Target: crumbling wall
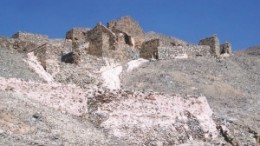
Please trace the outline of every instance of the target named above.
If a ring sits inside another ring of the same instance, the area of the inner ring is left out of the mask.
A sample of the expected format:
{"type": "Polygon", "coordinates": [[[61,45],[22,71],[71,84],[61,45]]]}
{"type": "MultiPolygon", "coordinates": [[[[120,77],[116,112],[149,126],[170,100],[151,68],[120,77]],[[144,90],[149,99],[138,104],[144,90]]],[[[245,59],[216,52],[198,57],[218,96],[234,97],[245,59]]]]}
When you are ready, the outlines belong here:
{"type": "Polygon", "coordinates": [[[48,36],[46,35],[37,34],[25,32],[19,32],[15,33],[12,37],[13,38],[22,40],[31,41],[35,43],[40,43],[48,40],[48,36]]]}
{"type": "Polygon", "coordinates": [[[30,52],[32,50],[45,43],[48,42],[48,37],[44,35],[35,34],[29,33],[25,33],[19,32],[15,34],[14,34],[12,38],[10,38],[0,37],[0,46],[6,48],[10,49],[14,49],[21,53],[24,52],[30,52]]]}
{"type": "Polygon", "coordinates": [[[13,46],[13,48],[17,50],[19,52],[29,52],[34,49],[38,47],[38,45],[39,45],[41,44],[37,44],[30,41],[22,40],[15,40],[13,46]]]}
{"type": "Polygon", "coordinates": [[[140,36],[144,36],[144,33],[142,29],[138,23],[133,19],[129,16],[124,16],[126,17],[121,17],[120,19],[116,21],[112,21],[107,23],[107,27],[112,30],[112,29],[116,29],[124,32],[131,36],[135,37],[140,36]]]}
{"type": "Polygon", "coordinates": [[[48,55],[47,59],[60,60],[61,53],[62,54],[68,53],[72,51],[73,51],[72,48],[72,42],[71,40],[57,39],[53,39],[48,41],[47,52],[47,57],[48,55]]]}
{"type": "Polygon", "coordinates": [[[217,56],[221,55],[220,54],[220,45],[219,40],[217,36],[218,35],[214,35],[210,37],[208,37],[199,41],[199,45],[206,45],[210,46],[211,50],[211,54],[217,56]]]}
{"type": "Polygon", "coordinates": [[[190,45],[189,43],[180,39],[164,35],[165,34],[162,34],[154,32],[149,32],[145,34],[145,40],[147,41],[155,39],[160,39],[163,46],[185,46],[190,45]]]}
{"type": "Polygon", "coordinates": [[[173,59],[181,55],[185,54],[189,57],[204,56],[210,56],[211,54],[211,48],[209,46],[203,45],[194,45],[190,46],[164,46],[158,47],[158,59],[173,59]]]}
{"type": "Polygon", "coordinates": [[[118,45],[122,45],[126,44],[130,46],[135,46],[135,43],[134,38],[125,32],[121,31],[122,30],[118,30],[114,28],[113,27],[112,32],[114,32],[116,34],[118,43],[120,44],[118,45]]]}
{"type": "Polygon", "coordinates": [[[103,50],[106,49],[115,50],[116,48],[116,36],[112,31],[108,29],[104,26],[102,24],[98,24],[98,25],[87,33],[86,39],[89,43],[88,54],[95,55],[95,56],[99,56],[101,57],[103,53],[103,50]],[[105,38],[108,38],[106,41],[105,38]]]}
{"type": "Polygon", "coordinates": [[[47,48],[47,44],[48,43],[44,44],[38,47],[33,50],[30,51],[34,52],[34,54],[37,58],[40,63],[45,70],[46,70],[46,65],[47,67],[46,60],[46,54],[47,48]]]}
{"type": "Polygon", "coordinates": [[[114,32],[101,24],[98,24],[96,27],[89,31],[88,32],[86,36],[86,40],[88,43],[87,54],[88,54],[100,57],[112,58],[120,62],[126,61],[137,57],[139,52],[134,48],[130,45],[134,43],[131,36],[119,30],[114,30],[114,32]]]}
{"type": "Polygon", "coordinates": [[[86,40],[86,36],[87,32],[91,29],[87,28],[73,28],[67,32],[66,35],[66,39],[69,39],[73,41],[84,42],[86,40]]]}
{"type": "Polygon", "coordinates": [[[152,59],[150,58],[158,59],[158,48],[161,44],[161,41],[159,39],[155,39],[153,40],[149,40],[151,41],[144,42],[140,50],[140,57],[146,59],[152,59]]]}
{"type": "Polygon", "coordinates": [[[21,53],[23,52],[27,52],[32,49],[36,48],[39,45],[30,41],[23,40],[10,38],[0,37],[0,45],[1,47],[10,49],[14,49],[21,53]]]}
{"type": "Polygon", "coordinates": [[[52,39],[51,41],[50,39],[47,45],[46,56],[46,71],[52,75],[54,76],[54,75],[60,71],[60,64],[62,55],[68,53],[72,51],[72,42],[71,40],[57,39],[52,39]]]}
{"type": "Polygon", "coordinates": [[[232,54],[232,50],[231,43],[227,42],[225,43],[220,45],[220,54],[226,54],[224,53],[228,54],[232,54]]]}

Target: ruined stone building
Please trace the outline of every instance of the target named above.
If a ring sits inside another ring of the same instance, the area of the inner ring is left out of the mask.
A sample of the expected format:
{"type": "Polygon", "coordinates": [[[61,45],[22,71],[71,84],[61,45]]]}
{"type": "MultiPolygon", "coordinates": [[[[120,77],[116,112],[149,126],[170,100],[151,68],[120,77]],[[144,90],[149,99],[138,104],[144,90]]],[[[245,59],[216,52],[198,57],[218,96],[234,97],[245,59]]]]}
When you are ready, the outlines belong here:
{"type": "Polygon", "coordinates": [[[66,38],[72,40],[74,46],[73,50],[81,52],[83,54],[85,53],[99,57],[104,57],[113,58],[119,61],[124,61],[135,58],[139,55],[138,51],[136,47],[137,38],[143,36],[144,34],[142,30],[136,22],[132,18],[128,17],[123,17],[117,21],[112,21],[107,24],[107,27],[99,23],[93,29],[87,30],[81,29],[79,30],[73,29],[67,32],[66,38]],[[79,47],[84,46],[86,47],[79,47]]]}
{"type": "Polygon", "coordinates": [[[152,39],[154,40],[147,41],[143,43],[141,48],[140,51],[140,57],[146,59],[151,59],[151,58],[155,59],[159,59],[158,55],[159,51],[158,52],[159,48],[157,47],[161,46],[162,42],[158,39],[152,39]]]}
{"type": "Polygon", "coordinates": [[[140,26],[134,19],[129,16],[124,16],[126,17],[122,17],[118,20],[114,20],[107,23],[107,27],[113,31],[113,32],[120,31],[127,35],[127,36],[131,37],[132,42],[131,44],[136,48],[140,48],[142,44],[145,40],[145,34],[143,30],[140,26]]]}
{"type": "Polygon", "coordinates": [[[217,36],[218,35],[213,35],[213,36],[205,38],[199,41],[199,45],[206,45],[210,46],[211,50],[211,53],[217,56],[221,55],[220,54],[220,45],[219,40],[217,36]]]}
{"type": "Polygon", "coordinates": [[[66,33],[65,39],[49,39],[48,36],[24,32],[18,32],[13,35],[12,38],[8,38],[0,37],[0,44],[2,47],[14,49],[18,51],[28,53],[33,51],[44,68],[50,73],[56,72],[57,64],[62,61],[68,63],[80,64],[82,60],[86,62],[89,55],[103,59],[104,58],[111,58],[118,62],[123,62],[141,57],[145,59],[172,59],[177,58],[182,55],[189,57],[204,56],[219,56],[224,53],[231,54],[232,52],[231,44],[227,42],[221,45],[220,45],[218,37],[216,35],[200,40],[198,45],[191,44],[185,41],[175,38],[156,33],[145,33],[138,23],[129,16],[108,22],[106,27],[99,22],[93,29],[85,28],[73,28],[66,33]]]}
{"type": "Polygon", "coordinates": [[[156,34],[152,34],[154,35],[148,35],[151,40],[147,39],[143,43],[141,48],[140,49],[140,56],[141,58],[150,59],[172,59],[177,58],[180,56],[194,57],[199,56],[213,56],[218,57],[222,54],[226,53],[231,55],[232,51],[231,44],[229,43],[225,43],[221,45],[220,44],[217,35],[214,35],[210,37],[200,40],[198,45],[190,44],[186,42],[182,41],[179,40],[175,38],[166,37],[156,34]]]}
{"type": "Polygon", "coordinates": [[[231,53],[231,48],[229,48],[230,44],[225,44],[220,46],[218,38],[216,35],[204,39],[199,42],[199,45],[194,45],[179,39],[165,36],[160,34],[154,33],[144,33],[144,32],[137,22],[130,17],[126,16],[128,17],[123,17],[118,20],[111,21],[107,23],[107,26],[105,26],[100,23],[92,29],[73,29],[67,32],[66,39],[72,40],[74,49],[72,50],[81,52],[81,55],[85,53],[99,57],[104,57],[116,59],[120,62],[139,57],[147,59],[171,59],[176,58],[181,55],[185,55],[189,57],[204,56],[219,56],[223,52],[231,53]]]}
{"type": "Polygon", "coordinates": [[[166,43],[162,40],[158,39],[154,39],[152,40],[151,40],[144,42],[140,51],[140,57],[142,58],[149,59],[153,58],[154,59],[172,59],[177,58],[184,55],[188,57],[203,56],[207,56],[211,55],[210,51],[210,47],[206,45],[193,45],[189,44],[181,45],[177,45],[174,43],[166,43]]]}
{"type": "Polygon", "coordinates": [[[13,36],[12,34],[12,38],[22,40],[31,41],[36,43],[39,42],[43,42],[48,40],[48,36],[47,35],[43,35],[31,33],[23,32],[19,32],[15,33],[13,36]]]}
{"type": "Polygon", "coordinates": [[[227,53],[227,54],[231,54],[232,52],[231,44],[227,42],[223,44],[220,45],[219,39],[218,39],[217,35],[213,35],[213,36],[208,37],[199,41],[199,45],[206,45],[210,46],[211,52],[211,54],[217,57],[218,57],[222,54],[227,53]]]}
{"type": "Polygon", "coordinates": [[[225,43],[220,45],[220,54],[226,54],[224,53],[231,54],[232,54],[232,50],[231,43],[227,42],[225,42],[225,43]]]}
{"type": "Polygon", "coordinates": [[[71,39],[69,40],[83,42],[85,41],[85,36],[90,29],[88,28],[73,28],[67,32],[66,35],[66,39],[71,39]]]}
{"type": "Polygon", "coordinates": [[[144,37],[144,32],[137,22],[135,20],[128,16],[124,17],[122,17],[118,20],[111,21],[107,23],[107,28],[111,30],[120,30],[120,31],[125,33],[134,37],[144,37]]]}

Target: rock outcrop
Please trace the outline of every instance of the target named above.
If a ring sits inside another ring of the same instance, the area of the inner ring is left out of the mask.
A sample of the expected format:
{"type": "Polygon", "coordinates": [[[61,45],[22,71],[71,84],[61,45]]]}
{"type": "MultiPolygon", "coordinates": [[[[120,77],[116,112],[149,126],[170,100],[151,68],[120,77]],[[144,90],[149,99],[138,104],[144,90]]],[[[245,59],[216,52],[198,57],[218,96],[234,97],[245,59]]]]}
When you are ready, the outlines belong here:
{"type": "Polygon", "coordinates": [[[218,132],[215,123],[212,118],[212,112],[205,97],[184,96],[178,95],[168,95],[156,93],[146,93],[146,94],[135,92],[119,91],[117,92],[110,92],[98,93],[88,100],[90,120],[98,127],[103,129],[107,133],[109,137],[113,137],[120,140],[125,140],[134,145],[148,145],[154,142],[161,143],[164,145],[175,145],[184,143],[188,141],[197,140],[212,140],[218,136],[218,132]]]}

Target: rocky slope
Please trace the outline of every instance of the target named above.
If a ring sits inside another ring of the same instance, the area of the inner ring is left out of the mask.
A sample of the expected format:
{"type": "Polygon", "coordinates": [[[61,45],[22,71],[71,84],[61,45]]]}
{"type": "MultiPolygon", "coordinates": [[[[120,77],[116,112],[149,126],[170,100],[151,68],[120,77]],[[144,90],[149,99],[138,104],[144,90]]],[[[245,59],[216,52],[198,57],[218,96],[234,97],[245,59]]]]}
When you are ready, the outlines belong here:
{"type": "Polygon", "coordinates": [[[260,67],[259,46],[230,54],[224,53],[219,56],[209,55],[205,56],[201,55],[187,56],[164,59],[156,58],[143,59],[138,57],[139,50],[143,41],[158,38],[167,45],[186,47],[191,50],[193,45],[177,38],[169,37],[156,33],[144,33],[138,24],[129,17],[125,17],[118,21],[112,21],[108,28],[100,24],[90,34],[92,41],[83,43],[83,47],[78,48],[76,64],[73,58],[73,52],[69,53],[77,44],[78,37],[86,41],[85,34],[78,30],[70,30],[75,40],[54,40],[44,37],[45,48],[35,47],[43,43],[36,44],[32,41],[27,39],[41,38],[43,36],[25,33],[23,41],[18,38],[0,38],[0,145],[7,146],[19,145],[48,146],[64,145],[119,146],[137,145],[144,146],[183,146],[212,145],[255,146],[260,145],[260,67]],[[136,60],[126,60],[122,62],[112,57],[110,47],[116,44],[117,48],[111,47],[115,56],[121,57],[127,54],[118,53],[118,49],[126,45],[128,49],[133,50],[136,60]],[[69,63],[62,62],[63,51],[67,52],[68,58],[72,59],[69,63]],[[101,54],[96,56],[88,52],[89,45],[101,54]],[[133,39],[130,32],[135,29],[133,36],[138,36],[133,39]],[[130,21],[131,26],[126,25],[130,21]],[[137,44],[133,43],[136,38],[137,44]],[[103,55],[104,51],[108,55],[103,55]]]}
{"type": "MultiPolygon", "coordinates": [[[[1,96],[0,111],[0,145],[7,145],[225,145],[259,145],[260,122],[259,103],[260,91],[259,72],[260,60],[257,56],[248,55],[243,52],[236,53],[230,57],[219,59],[203,57],[184,59],[150,61],[144,60],[132,61],[126,64],[117,64],[101,67],[99,71],[85,71],[86,75],[90,76],[97,82],[90,82],[85,86],[69,85],[77,82],[82,77],[78,76],[75,80],[71,77],[70,81],[62,80],[53,81],[48,83],[41,77],[41,73],[35,71],[30,64],[26,63],[30,56],[13,52],[2,48],[2,59],[6,64],[1,65],[1,81],[0,88],[1,96]],[[21,72],[19,74],[4,72],[7,67],[7,71],[21,72]],[[55,83],[59,81],[63,83],[55,83]]],[[[79,66],[67,64],[63,64],[63,71],[74,69],[84,74],[84,66],[79,66]]]]}

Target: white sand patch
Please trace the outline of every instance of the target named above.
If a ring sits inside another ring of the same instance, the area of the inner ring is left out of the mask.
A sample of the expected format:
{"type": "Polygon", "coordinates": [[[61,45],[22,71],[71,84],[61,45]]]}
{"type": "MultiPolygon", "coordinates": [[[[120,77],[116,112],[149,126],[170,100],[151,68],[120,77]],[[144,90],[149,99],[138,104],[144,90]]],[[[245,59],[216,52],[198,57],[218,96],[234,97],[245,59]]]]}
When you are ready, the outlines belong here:
{"type": "Polygon", "coordinates": [[[29,67],[35,71],[39,76],[40,77],[46,81],[48,82],[52,82],[54,80],[50,74],[46,72],[40,63],[37,59],[37,58],[34,54],[34,52],[29,53],[27,54],[28,58],[29,59],[24,60],[27,64],[28,62],[29,67]]]}
{"type": "Polygon", "coordinates": [[[110,65],[112,66],[108,66],[101,68],[101,72],[104,83],[103,84],[104,86],[112,90],[115,89],[120,89],[120,79],[119,77],[121,73],[123,68],[121,67],[123,66],[110,65]]]}
{"type": "Polygon", "coordinates": [[[136,60],[133,60],[127,63],[128,66],[127,71],[129,72],[136,68],[137,68],[141,65],[147,62],[148,62],[148,60],[141,58],[140,58],[136,60]]]}

